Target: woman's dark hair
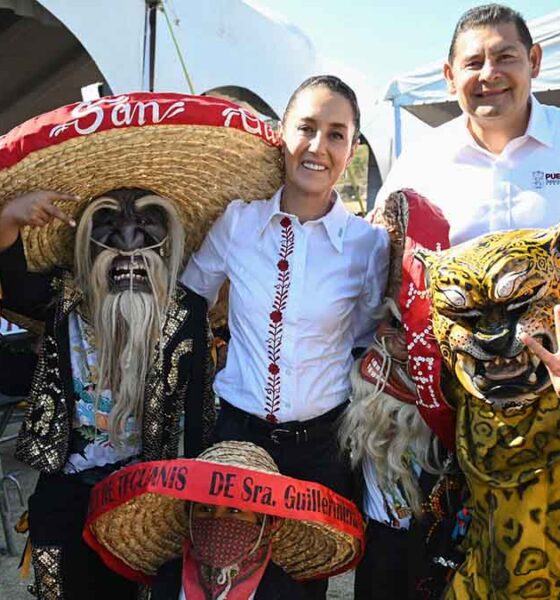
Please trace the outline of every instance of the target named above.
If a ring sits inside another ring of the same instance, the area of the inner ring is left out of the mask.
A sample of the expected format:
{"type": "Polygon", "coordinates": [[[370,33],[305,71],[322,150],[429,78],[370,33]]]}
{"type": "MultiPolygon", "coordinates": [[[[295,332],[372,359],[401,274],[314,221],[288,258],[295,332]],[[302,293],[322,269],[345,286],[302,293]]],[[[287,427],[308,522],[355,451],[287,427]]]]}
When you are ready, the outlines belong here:
{"type": "Polygon", "coordinates": [[[291,96],[286,107],[282,121],[284,122],[299,94],[306,89],[320,86],[325,87],[331,91],[340,94],[350,103],[354,117],[353,121],[355,129],[352,141],[354,143],[358,140],[360,133],[360,111],[355,93],[349,86],[338,77],[331,75],[316,75],[307,79],[298,86],[291,96]]]}
{"type": "Polygon", "coordinates": [[[460,34],[468,30],[485,27],[494,27],[501,24],[514,24],[517,30],[520,40],[529,53],[533,44],[533,40],[526,23],[524,19],[520,13],[506,6],[498,4],[489,4],[475,7],[466,11],[460,18],[455,28],[448,54],[448,61],[451,65],[454,59],[457,39],[460,34]]]}

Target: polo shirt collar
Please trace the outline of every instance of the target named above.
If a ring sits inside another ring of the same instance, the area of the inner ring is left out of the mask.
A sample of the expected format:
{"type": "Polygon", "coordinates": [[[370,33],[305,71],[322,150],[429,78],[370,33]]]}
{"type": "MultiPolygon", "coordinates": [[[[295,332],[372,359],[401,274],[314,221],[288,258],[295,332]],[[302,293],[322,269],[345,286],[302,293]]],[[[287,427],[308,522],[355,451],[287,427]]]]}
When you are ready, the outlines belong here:
{"type": "MultiPolygon", "coordinates": [[[[524,137],[531,137],[540,143],[549,147],[553,147],[553,129],[549,126],[545,109],[532,93],[530,97],[531,111],[529,121],[524,137]]],[[[461,143],[456,146],[458,151],[466,147],[472,147],[484,151],[477,143],[472,136],[468,128],[468,116],[464,114],[456,120],[463,126],[456,132],[461,143]]],[[[450,135],[450,140],[454,137],[450,135]]]]}
{"type": "MultiPolygon", "coordinates": [[[[335,189],[336,199],[331,209],[327,214],[313,222],[322,224],[333,247],[340,253],[343,251],[343,242],[349,215],[338,192],[335,189]]],[[[280,208],[280,203],[283,187],[281,187],[266,205],[262,215],[259,233],[261,236],[275,216],[294,216],[284,212],[280,208]]]]}
{"type": "Polygon", "coordinates": [[[553,129],[549,126],[545,109],[542,104],[538,101],[534,95],[531,95],[531,113],[527,129],[525,135],[531,137],[540,143],[549,147],[553,147],[553,129]]]}

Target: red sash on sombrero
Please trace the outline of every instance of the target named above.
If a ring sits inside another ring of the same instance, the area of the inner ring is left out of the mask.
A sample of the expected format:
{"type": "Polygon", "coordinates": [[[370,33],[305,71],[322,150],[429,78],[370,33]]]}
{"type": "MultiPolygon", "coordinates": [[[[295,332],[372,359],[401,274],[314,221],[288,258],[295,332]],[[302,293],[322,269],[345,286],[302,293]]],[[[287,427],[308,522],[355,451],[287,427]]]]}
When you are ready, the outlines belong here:
{"type": "Polygon", "coordinates": [[[90,508],[83,534],[85,540],[101,557],[108,566],[125,577],[143,583],[150,583],[157,568],[172,557],[181,555],[188,527],[182,519],[185,513],[185,501],[226,506],[282,518],[283,522],[273,539],[273,560],[296,579],[310,579],[329,576],[351,569],[360,560],[364,544],[364,526],[361,514],[353,503],[322,485],[273,473],[192,459],[176,459],[169,461],[155,461],[131,465],[112,474],[93,488],[90,498],[90,508]]]}
{"type": "Polygon", "coordinates": [[[248,111],[229,101],[212,97],[193,96],[177,93],[148,93],[137,92],[64,106],[24,122],[0,138],[0,170],[12,166],[33,152],[67,142],[72,139],[112,130],[159,125],[188,125],[226,127],[237,129],[260,137],[272,145],[278,145],[278,135],[272,128],[248,111]]]}

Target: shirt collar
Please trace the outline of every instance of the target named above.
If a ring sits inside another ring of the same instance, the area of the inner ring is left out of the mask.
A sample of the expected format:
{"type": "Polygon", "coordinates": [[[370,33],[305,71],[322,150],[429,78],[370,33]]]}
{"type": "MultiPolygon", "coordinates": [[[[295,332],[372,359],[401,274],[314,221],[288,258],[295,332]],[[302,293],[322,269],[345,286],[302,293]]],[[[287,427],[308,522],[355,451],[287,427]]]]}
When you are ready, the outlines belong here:
{"type": "MultiPolygon", "coordinates": [[[[526,137],[531,137],[540,143],[549,147],[553,147],[553,128],[549,127],[545,110],[542,104],[538,101],[534,95],[530,95],[531,111],[527,129],[524,135],[526,137]]],[[[457,133],[460,137],[462,144],[458,148],[459,152],[463,147],[473,147],[479,150],[484,150],[474,139],[468,128],[468,116],[464,113],[458,120],[462,125],[460,129],[457,133]]],[[[448,137],[453,140],[453,135],[448,137]]]]}
{"type": "MultiPolygon", "coordinates": [[[[325,229],[331,243],[336,250],[340,253],[343,249],[343,242],[349,215],[338,192],[335,191],[336,197],[335,201],[330,211],[325,215],[313,223],[321,223],[325,229]]],[[[280,210],[280,201],[283,188],[282,186],[274,195],[269,203],[267,203],[262,215],[261,224],[258,235],[262,235],[274,216],[285,216],[294,217],[280,210]]]]}
{"type": "MultiPolygon", "coordinates": [[[[468,116],[464,113],[449,123],[448,127],[449,129],[444,139],[446,140],[450,150],[453,154],[458,155],[465,149],[474,146],[479,149],[468,128],[468,116]]],[[[442,125],[441,127],[446,127],[446,125],[442,125]]]]}
{"type": "Polygon", "coordinates": [[[545,109],[542,104],[538,101],[534,95],[531,95],[530,101],[531,103],[531,113],[525,136],[530,136],[538,142],[549,147],[553,147],[553,129],[549,126],[545,109]]]}

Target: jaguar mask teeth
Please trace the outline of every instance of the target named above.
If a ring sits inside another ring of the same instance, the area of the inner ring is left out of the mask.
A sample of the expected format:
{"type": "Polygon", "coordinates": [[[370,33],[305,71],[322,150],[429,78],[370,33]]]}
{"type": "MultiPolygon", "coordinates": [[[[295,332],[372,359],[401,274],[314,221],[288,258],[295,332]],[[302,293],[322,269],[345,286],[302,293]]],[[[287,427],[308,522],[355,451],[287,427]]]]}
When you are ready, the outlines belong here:
{"type": "MultiPolygon", "coordinates": [[[[541,360],[525,348],[513,357],[501,356],[495,356],[489,360],[478,360],[469,354],[458,352],[455,367],[455,373],[463,387],[472,395],[484,401],[505,411],[517,411],[527,403],[535,399],[550,383],[546,369],[541,360]]],[[[543,342],[547,347],[552,344],[544,338],[543,342]]]]}

